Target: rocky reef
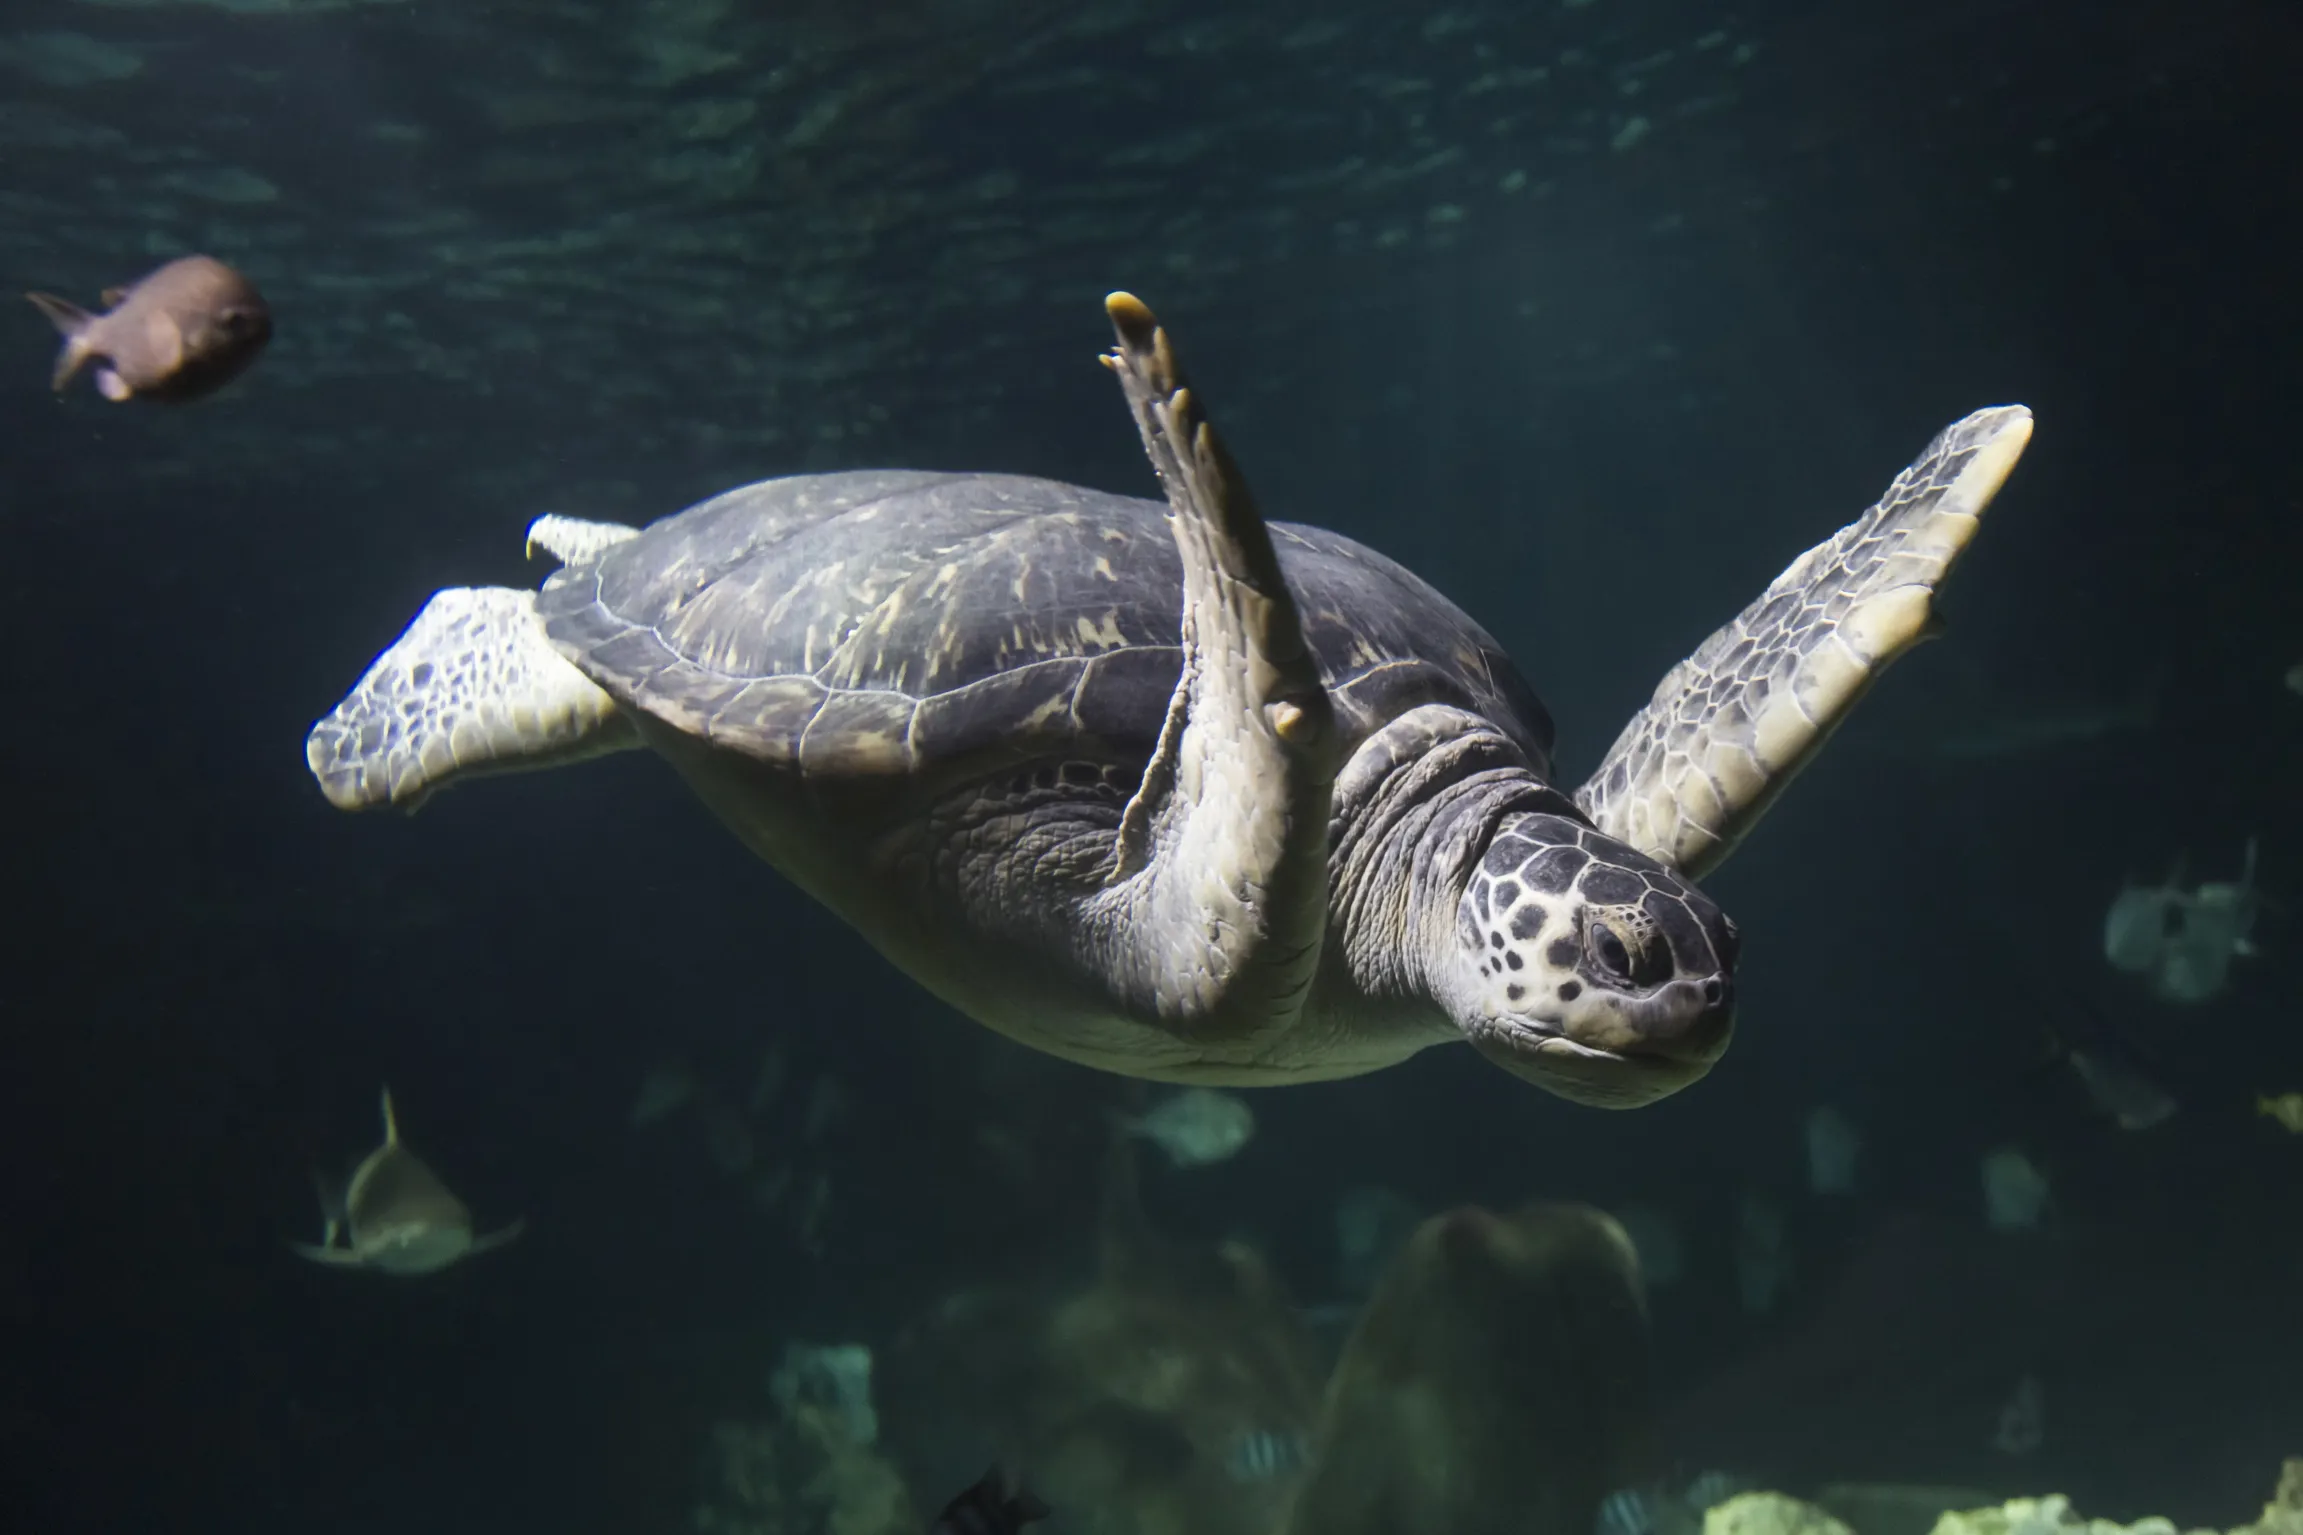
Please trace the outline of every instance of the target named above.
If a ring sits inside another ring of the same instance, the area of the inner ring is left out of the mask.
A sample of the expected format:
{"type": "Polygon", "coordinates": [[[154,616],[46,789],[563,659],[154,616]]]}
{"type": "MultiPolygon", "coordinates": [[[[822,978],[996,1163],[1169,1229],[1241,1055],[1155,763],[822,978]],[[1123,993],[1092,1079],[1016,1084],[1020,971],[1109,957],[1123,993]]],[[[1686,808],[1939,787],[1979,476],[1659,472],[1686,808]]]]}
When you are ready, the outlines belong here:
{"type": "MultiPolygon", "coordinates": [[[[1930,1535],[2303,1535],[2303,1457],[2287,1459],[2273,1495],[2256,1522],[2224,1531],[2184,1531],[2166,1517],[2148,1516],[2127,1524],[2082,1515],[2065,1495],[2053,1494],[1967,1508],[1942,1508],[1933,1521],[1930,1535]]],[[[1891,1527],[1911,1512],[1958,1493],[1955,1489],[1850,1484],[1826,1490],[1814,1504],[1770,1490],[1739,1494],[1706,1511],[1703,1535],[1895,1535],[1891,1527]],[[1861,1510],[1876,1516],[1877,1523],[1838,1517],[1861,1510]]]]}
{"type": "Polygon", "coordinates": [[[799,1402],[777,1420],[755,1423],[724,1422],[715,1427],[709,1456],[707,1497],[695,1514],[694,1527],[702,1535],[914,1535],[924,1524],[914,1511],[905,1482],[884,1455],[853,1438],[847,1418],[836,1409],[799,1402]]]}

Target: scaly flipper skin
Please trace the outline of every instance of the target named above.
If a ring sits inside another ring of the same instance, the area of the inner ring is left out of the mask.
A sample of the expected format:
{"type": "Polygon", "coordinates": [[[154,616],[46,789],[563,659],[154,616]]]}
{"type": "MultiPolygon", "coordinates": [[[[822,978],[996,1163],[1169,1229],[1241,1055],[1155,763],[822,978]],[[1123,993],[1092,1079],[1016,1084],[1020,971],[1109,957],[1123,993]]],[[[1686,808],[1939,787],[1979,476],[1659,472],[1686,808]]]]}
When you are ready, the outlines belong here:
{"type": "Polygon", "coordinates": [[[1105,361],[1118,377],[1168,497],[1184,578],[1181,631],[1184,665],[1155,753],[1121,823],[1110,882],[1088,913],[1094,961],[1129,1004],[1176,1024],[1181,1032],[1232,1040],[1284,1028],[1297,1015],[1314,977],[1327,918],[1327,824],[1339,756],[1332,710],[1263,520],[1183,376],[1167,339],[1148,308],[1127,293],[1106,300],[1119,342],[1105,361]]]}
{"type": "Polygon", "coordinates": [[[313,727],[307,739],[307,762],[331,804],[346,811],[393,805],[411,811],[442,784],[460,777],[546,767],[639,745],[636,734],[610,697],[552,649],[535,617],[533,593],[500,588],[450,588],[437,593],[396,643],[381,656],[337,708],[313,727]]]}
{"type": "Polygon", "coordinates": [[[1931,633],[1933,592],[1975,534],[1981,517],[2030,440],[2032,417],[2022,405],[1979,410],[1944,430],[1863,517],[1802,556],[1752,604],[1665,676],[1650,703],[1633,718],[1575,799],[1600,830],[1696,879],[1722,862],[1885,668],[1931,633]]]}
{"type": "Polygon", "coordinates": [[[575,564],[591,560],[607,550],[638,536],[640,530],[625,524],[576,518],[560,514],[546,514],[531,522],[526,539],[526,556],[532,559],[539,549],[562,564],[575,564]]]}

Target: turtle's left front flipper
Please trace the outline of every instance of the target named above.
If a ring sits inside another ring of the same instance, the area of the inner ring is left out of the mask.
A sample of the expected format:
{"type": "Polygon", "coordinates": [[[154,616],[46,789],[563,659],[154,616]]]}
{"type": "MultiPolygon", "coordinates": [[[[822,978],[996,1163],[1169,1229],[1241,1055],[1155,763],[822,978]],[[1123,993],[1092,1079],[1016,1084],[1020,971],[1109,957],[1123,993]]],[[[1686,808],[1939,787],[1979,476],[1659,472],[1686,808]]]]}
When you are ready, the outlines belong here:
{"type": "Polygon", "coordinates": [[[1759,598],[1666,675],[1649,704],[1633,718],[1576,799],[1601,830],[1696,878],[1723,861],[1885,668],[1929,634],[1933,592],[1977,531],[1979,520],[2031,438],[2032,416],[2022,405],[1977,411],[1946,429],[1865,515],[1798,559],[1759,598]]]}
{"type": "Polygon", "coordinates": [[[350,694],[308,732],[307,764],[332,805],[347,811],[390,805],[412,811],[443,785],[464,777],[545,767],[639,746],[637,733],[609,695],[554,650],[535,615],[535,593],[503,588],[451,588],[436,592],[404,634],[375,661],[350,694]]]}
{"type": "Polygon", "coordinates": [[[1339,752],[1331,706],[1269,534],[1242,477],[1214,433],[1151,311],[1128,293],[1115,293],[1106,301],[1118,343],[1105,360],[1119,379],[1170,502],[1170,527],[1183,560],[1182,669],[1156,750],[1122,820],[1111,878],[1100,904],[1101,966],[1136,1007],[1173,1022],[1185,1036],[1251,1050],[1256,1037],[1291,1023],[1313,983],[1327,919],[1327,827],[1339,752]]]}

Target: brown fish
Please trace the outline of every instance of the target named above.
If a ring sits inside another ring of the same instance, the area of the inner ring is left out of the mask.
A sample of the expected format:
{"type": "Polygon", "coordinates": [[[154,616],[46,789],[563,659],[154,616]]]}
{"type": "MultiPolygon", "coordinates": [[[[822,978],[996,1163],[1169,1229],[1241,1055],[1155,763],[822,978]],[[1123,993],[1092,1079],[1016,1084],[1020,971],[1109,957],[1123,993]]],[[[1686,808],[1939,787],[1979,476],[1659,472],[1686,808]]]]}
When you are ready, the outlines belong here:
{"type": "Polygon", "coordinates": [[[61,392],[88,363],[97,362],[96,382],[100,392],[113,402],[137,399],[182,403],[210,394],[243,372],[270,339],[273,324],[266,303],[251,283],[234,269],[206,255],[174,259],[126,288],[108,289],[102,296],[107,312],[94,315],[55,295],[36,292],[26,294],[66,338],[51,384],[61,392]]]}

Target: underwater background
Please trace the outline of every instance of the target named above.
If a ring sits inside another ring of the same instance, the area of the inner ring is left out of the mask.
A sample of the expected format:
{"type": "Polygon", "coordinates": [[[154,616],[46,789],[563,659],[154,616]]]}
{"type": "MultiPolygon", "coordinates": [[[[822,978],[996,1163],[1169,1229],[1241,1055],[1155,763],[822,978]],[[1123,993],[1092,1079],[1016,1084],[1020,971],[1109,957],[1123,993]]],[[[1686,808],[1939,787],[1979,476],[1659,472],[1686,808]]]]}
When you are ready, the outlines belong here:
{"type": "Polygon", "coordinates": [[[1111,1124],[1162,1094],[1025,1052],[938,1005],[720,831],[658,762],[637,754],[445,795],[416,818],[339,816],[310,782],[301,741],[436,586],[536,581],[521,536],[542,511],[643,523],[745,480],[846,467],[1000,470],[1157,494],[1099,351],[1114,287],[1157,308],[1270,515],[1341,529],[1423,574],[1504,642],[1560,721],[1562,780],[1580,781],[1667,668],[1970,408],[2025,402],[2038,434],[1944,596],[1945,636],[1893,671],[1710,889],[1746,934],[1738,1043],[1694,1089],[1629,1114],[1562,1103],[1453,1048],[1350,1082],[1249,1093],[1254,1139],[1212,1168],[1137,1155],[1146,1217],[1178,1243],[1251,1242],[1307,1311],[1339,1306],[1338,1204],[1377,1188],[1397,1210],[1587,1201],[1678,1244],[1684,1273],[1649,1288],[1658,1465],[1799,1491],[1835,1481],[1938,1482],[2222,1528],[2252,1517],[2303,1431],[2303,1143],[2256,1104],[2303,1088],[2301,620],[2303,12],[2279,0],[2035,4],[1355,3],[404,3],[394,0],[10,0],[0,18],[0,275],[81,300],[190,249],[227,258],[264,289],[278,337],[225,395],[173,412],[46,390],[55,337],[28,304],[0,327],[11,841],[1,1422],[18,1529],[670,1531],[729,1499],[717,1426],[774,1419],[773,1375],[793,1342],[867,1344],[881,1360],[885,1427],[923,1521],[991,1458],[1001,1378],[903,1364],[918,1321],[972,1286],[1093,1284],[1111,1124]],[[284,1246],[320,1235],[308,1173],[371,1147],[387,1082],[407,1138],[490,1226],[525,1217],[517,1244],[421,1280],[327,1271],[284,1246]],[[2232,878],[2258,838],[2262,918],[2220,995],[2174,1004],[2106,962],[2105,912],[2128,884],[2232,878]],[[2129,1041],[2181,1112],[2127,1132],[2041,1046],[2077,1014],[2129,1041]],[[1978,1167],[2014,1147],[2053,1189],[2037,1229],[1993,1229],[1978,1167]],[[1854,1191],[1815,1193],[1806,1128],[1825,1105],[1861,1136],[1854,1191]],[[1758,1304],[1738,1281],[1755,1199],[1779,1215],[1781,1284],[1758,1304]],[[2036,1444],[1999,1442],[2026,1377],[2045,1403],[2036,1444]],[[695,1101],[635,1124],[651,1080],[695,1101]]]}

